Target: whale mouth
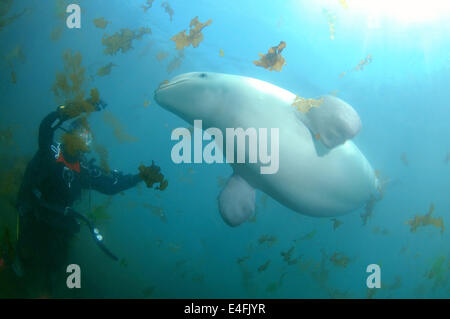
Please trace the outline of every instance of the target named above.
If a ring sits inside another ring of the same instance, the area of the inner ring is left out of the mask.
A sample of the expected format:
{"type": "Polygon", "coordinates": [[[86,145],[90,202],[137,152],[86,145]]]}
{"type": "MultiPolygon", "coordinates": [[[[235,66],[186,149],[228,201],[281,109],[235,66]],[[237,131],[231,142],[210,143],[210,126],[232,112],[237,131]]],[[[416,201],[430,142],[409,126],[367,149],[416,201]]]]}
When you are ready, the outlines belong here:
{"type": "Polygon", "coordinates": [[[180,83],[188,81],[188,79],[181,79],[179,80],[170,82],[168,81],[163,81],[155,91],[155,93],[156,93],[169,87],[171,87],[180,83]]]}

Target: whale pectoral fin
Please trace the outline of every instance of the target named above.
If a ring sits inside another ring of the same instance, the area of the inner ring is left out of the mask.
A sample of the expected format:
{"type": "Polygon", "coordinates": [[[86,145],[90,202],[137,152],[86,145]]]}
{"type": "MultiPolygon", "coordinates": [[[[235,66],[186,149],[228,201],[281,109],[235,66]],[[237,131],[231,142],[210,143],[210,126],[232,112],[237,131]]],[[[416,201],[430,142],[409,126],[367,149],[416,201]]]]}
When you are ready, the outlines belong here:
{"type": "Polygon", "coordinates": [[[311,108],[306,114],[299,115],[301,120],[309,129],[312,133],[313,137],[321,141],[326,146],[331,149],[341,144],[357,135],[361,128],[361,121],[356,111],[348,104],[339,98],[332,96],[324,96],[324,100],[320,106],[311,108]]]}
{"type": "Polygon", "coordinates": [[[225,222],[230,226],[234,227],[241,224],[254,214],[255,210],[255,189],[250,186],[241,176],[234,174],[229,179],[226,185],[218,197],[219,207],[220,214],[225,222]]]}

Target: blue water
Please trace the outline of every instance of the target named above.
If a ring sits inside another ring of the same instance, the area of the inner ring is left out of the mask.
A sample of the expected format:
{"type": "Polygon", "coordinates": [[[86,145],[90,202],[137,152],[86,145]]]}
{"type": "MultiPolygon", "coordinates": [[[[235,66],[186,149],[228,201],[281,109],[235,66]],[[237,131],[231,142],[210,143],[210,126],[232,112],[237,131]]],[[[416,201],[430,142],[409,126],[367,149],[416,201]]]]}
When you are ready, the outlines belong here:
{"type": "MultiPolygon", "coordinates": [[[[82,64],[86,70],[85,91],[96,86],[109,111],[120,121],[123,131],[138,139],[134,142],[120,142],[101,113],[91,114],[89,121],[97,142],[107,148],[110,167],[135,174],[139,165],[157,162],[170,183],[163,193],[140,186],[113,197],[107,211],[111,218],[101,224],[106,243],[123,261],[116,264],[102,254],[84,229],[71,246],[70,262],[79,264],[82,270],[82,288],[73,292],[62,286],[55,295],[65,297],[174,298],[446,298],[450,296],[450,274],[449,233],[431,225],[420,227],[413,233],[407,220],[427,213],[431,203],[435,205],[434,218],[442,217],[445,227],[450,221],[450,162],[445,160],[450,151],[449,104],[450,62],[449,9],[443,7],[438,18],[406,24],[384,16],[370,17],[367,11],[355,10],[350,0],[346,9],[337,1],[182,1],[168,0],[174,12],[172,22],[158,0],[145,12],[141,7],[146,1],[72,1],[81,5],[82,29],[66,29],[64,18],[55,15],[56,1],[15,1],[6,17],[28,10],[0,31],[1,55],[0,95],[1,99],[0,130],[13,128],[12,144],[0,139],[1,154],[31,156],[37,149],[37,130],[42,118],[62,103],[52,92],[56,72],[64,70],[62,55],[67,49],[82,53],[82,64]],[[306,97],[317,97],[332,92],[354,106],[364,126],[354,141],[375,168],[389,180],[382,200],[376,203],[372,216],[364,226],[361,217],[365,207],[337,219],[344,223],[334,230],[331,219],[310,218],[290,210],[257,191],[257,219],[235,228],[227,227],[218,212],[217,197],[222,187],[219,182],[233,172],[227,164],[174,164],[171,159],[171,129],[189,125],[156,104],[152,94],[163,80],[192,70],[237,74],[261,79],[306,97]],[[179,67],[168,73],[168,64],[179,55],[170,37],[187,28],[196,15],[203,24],[210,18],[214,21],[202,31],[204,38],[197,48],[186,47],[179,67]],[[102,37],[126,28],[133,30],[148,26],[153,32],[133,41],[131,50],[110,56],[103,53],[102,37]],[[253,65],[258,56],[281,41],[288,44],[281,54],[287,61],[281,72],[272,71],[253,65]],[[374,263],[381,266],[381,289],[368,292],[366,266],[374,263]],[[336,265],[330,258],[336,251],[350,258],[346,265],[336,265]],[[117,65],[104,77],[96,76],[97,69],[111,62],[117,65]],[[288,265],[281,255],[292,247],[297,263],[288,265]],[[335,39],[330,39],[329,21],[324,11],[334,15],[335,39]],[[100,16],[111,22],[105,29],[97,28],[92,21],[100,16]],[[276,237],[277,241],[271,246],[257,242],[264,234],[276,237]],[[373,60],[361,70],[351,71],[369,53],[373,60]],[[19,46],[25,57],[8,59],[7,54],[19,46]],[[59,39],[51,40],[51,32],[62,25],[63,30],[59,39]],[[169,56],[159,62],[156,54],[165,51],[169,56]],[[267,270],[257,270],[270,260],[267,270]],[[311,238],[298,240],[309,233],[311,238]]],[[[92,192],[91,205],[102,205],[108,200],[107,196],[92,192]]],[[[86,192],[78,207],[87,210],[89,196],[86,192]]]]}

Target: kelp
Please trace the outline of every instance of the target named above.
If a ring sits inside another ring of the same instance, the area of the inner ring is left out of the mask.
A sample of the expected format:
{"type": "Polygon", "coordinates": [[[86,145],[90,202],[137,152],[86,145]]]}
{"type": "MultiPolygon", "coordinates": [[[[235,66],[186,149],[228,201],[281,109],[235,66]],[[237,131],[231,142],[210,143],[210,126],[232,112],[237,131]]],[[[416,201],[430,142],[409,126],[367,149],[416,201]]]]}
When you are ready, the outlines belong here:
{"type": "Polygon", "coordinates": [[[110,196],[103,204],[99,205],[95,205],[86,215],[88,219],[92,221],[95,225],[100,225],[104,224],[110,220],[111,218],[110,214],[108,214],[108,209],[109,209],[112,202],[112,197],[110,196]]]}
{"type": "Polygon", "coordinates": [[[290,266],[295,264],[300,260],[301,256],[299,256],[295,259],[292,258],[292,255],[294,251],[295,247],[293,246],[287,251],[283,252],[282,250],[281,255],[283,257],[283,261],[284,261],[290,266]]]}
{"type": "Polygon", "coordinates": [[[168,181],[164,179],[164,175],[160,172],[160,168],[157,166],[152,162],[151,166],[147,166],[141,165],[139,167],[139,174],[146,184],[148,188],[152,188],[155,183],[159,183],[159,186],[155,188],[158,189],[162,191],[166,189],[168,185],[168,181]]]}
{"type": "Polygon", "coordinates": [[[151,8],[154,1],[155,0],[147,0],[145,4],[141,5],[141,8],[143,8],[144,12],[148,12],[146,11],[149,10],[151,8]]]}
{"type": "Polygon", "coordinates": [[[373,59],[371,54],[368,54],[366,58],[362,59],[353,69],[354,71],[363,70],[365,66],[366,66],[371,63],[373,59]]]}
{"type": "Polygon", "coordinates": [[[173,17],[174,11],[171,7],[169,3],[166,1],[165,1],[161,3],[161,5],[164,9],[166,13],[170,16],[170,20],[172,23],[172,19],[173,17]]]}
{"type": "Polygon", "coordinates": [[[365,212],[360,214],[362,221],[363,226],[367,224],[368,220],[372,218],[375,205],[377,201],[377,200],[372,194],[371,197],[366,203],[365,210],[365,212]]]}
{"type": "Polygon", "coordinates": [[[335,252],[330,258],[331,263],[337,267],[341,267],[346,268],[350,262],[351,260],[351,259],[341,252],[335,252]]]}
{"type": "Polygon", "coordinates": [[[135,40],[140,40],[146,34],[151,34],[151,28],[142,27],[137,30],[132,30],[123,28],[118,32],[114,33],[113,35],[109,36],[105,34],[102,39],[102,44],[106,47],[103,52],[108,55],[114,55],[120,51],[124,53],[132,49],[132,42],[135,40]]]}
{"type": "Polygon", "coordinates": [[[99,157],[100,161],[100,167],[105,174],[109,174],[110,173],[109,158],[108,152],[105,146],[98,144],[100,143],[94,142],[97,140],[94,138],[93,148],[99,157]]]}
{"type": "Polygon", "coordinates": [[[257,270],[258,272],[262,272],[266,270],[267,270],[268,266],[269,267],[271,261],[270,259],[268,260],[263,264],[259,266],[257,270]]]}
{"type": "Polygon", "coordinates": [[[165,213],[164,212],[164,208],[160,206],[155,206],[148,204],[145,203],[141,205],[143,206],[143,207],[150,210],[151,213],[159,217],[163,222],[167,222],[167,217],[165,213]]]}
{"type": "Polygon", "coordinates": [[[104,19],[104,17],[101,17],[93,20],[94,25],[98,28],[105,29],[108,24],[111,23],[111,22],[104,19]]]}
{"type": "Polygon", "coordinates": [[[64,114],[70,118],[76,117],[84,113],[90,114],[92,112],[98,110],[94,105],[100,101],[100,95],[97,88],[92,88],[90,91],[90,98],[85,99],[85,69],[82,65],[82,56],[80,52],[75,52],[73,55],[70,50],[66,50],[63,54],[64,67],[63,71],[56,73],[56,78],[52,88],[54,94],[58,102],[65,105],[63,109],[64,114]]]}
{"type": "Polygon", "coordinates": [[[124,143],[128,142],[130,143],[135,142],[139,139],[138,138],[127,133],[126,133],[124,128],[117,117],[111,112],[107,111],[103,112],[103,118],[104,122],[111,126],[113,129],[113,133],[115,137],[119,143],[124,143]]]}
{"type": "Polygon", "coordinates": [[[287,272],[283,272],[280,276],[279,280],[277,282],[273,282],[269,284],[266,288],[266,292],[270,293],[274,293],[275,292],[282,287],[284,278],[286,276],[287,272]]]}
{"type": "MultiPolygon", "coordinates": [[[[361,60],[360,61],[356,66],[352,68],[349,72],[354,71],[362,71],[364,68],[366,66],[372,62],[373,58],[371,54],[368,54],[367,57],[361,60]]],[[[348,72],[344,71],[339,74],[339,78],[343,78],[348,72]]]]}
{"type": "Polygon", "coordinates": [[[335,32],[336,16],[335,14],[326,9],[323,9],[323,12],[326,17],[328,22],[329,32],[329,36],[331,40],[334,40],[335,38],[335,32]]]}
{"type": "Polygon", "coordinates": [[[442,255],[437,257],[436,258],[433,262],[430,269],[425,273],[425,276],[428,280],[433,281],[433,289],[446,286],[448,282],[448,275],[450,268],[450,263],[446,261],[446,257],[442,255]]]}
{"type": "Polygon", "coordinates": [[[340,5],[345,9],[349,9],[348,8],[347,0],[339,0],[340,5]]]}
{"type": "Polygon", "coordinates": [[[167,67],[167,70],[168,74],[169,74],[181,66],[182,60],[183,55],[178,55],[180,56],[175,56],[169,63],[167,67]]]}
{"type": "Polygon", "coordinates": [[[6,146],[10,146],[14,144],[13,137],[13,129],[12,127],[8,127],[4,129],[0,129],[0,145],[2,144],[6,146]]]}
{"type": "Polygon", "coordinates": [[[278,241],[277,237],[272,235],[264,234],[258,239],[258,244],[261,245],[266,245],[267,247],[271,247],[277,243],[278,241]]]}
{"type": "Polygon", "coordinates": [[[175,42],[176,48],[178,50],[182,50],[186,47],[188,47],[191,45],[195,48],[197,48],[204,38],[202,31],[205,27],[209,26],[214,20],[210,19],[204,23],[199,22],[197,15],[196,17],[192,19],[189,26],[190,30],[189,29],[189,34],[186,34],[186,29],[180,32],[172,37],[171,40],[175,42]]]}
{"type": "Polygon", "coordinates": [[[116,67],[117,65],[111,62],[105,65],[106,66],[100,67],[97,71],[97,75],[100,76],[105,76],[109,74],[110,74],[112,67],[116,67]]]}
{"type": "Polygon", "coordinates": [[[372,231],[373,233],[378,234],[385,235],[389,235],[390,233],[390,231],[384,228],[383,229],[377,226],[372,229],[372,231]]]}
{"type": "Polygon", "coordinates": [[[343,224],[343,222],[338,220],[335,218],[331,219],[331,220],[333,223],[333,230],[335,230],[343,224]]]}
{"type": "Polygon", "coordinates": [[[407,166],[409,165],[408,159],[406,153],[402,153],[400,157],[401,160],[404,165],[407,166]]]}
{"type": "Polygon", "coordinates": [[[27,9],[24,9],[19,13],[14,14],[8,17],[7,17],[11,9],[12,3],[13,5],[13,0],[1,0],[0,3],[0,32],[8,25],[10,24],[20,17],[25,13],[26,13],[27,9]]]}
{"type": "Polygon", "coordinates": [[[170,55],[165,51],[159,51],[156,56],[157,60],[160,61],[161,61],[167,58],[170,55]]]}
{"type": "Polygon", "coordinates": [[[291,105],[295,107],[296,107],[296,109],[304,114],[308,113],[312,107],[320,107],[325,99],[323,97],[319,99],[308,98],[304,98],[299,96],[296,96],[292,104],[291,105]]]}
{"type": "Polygon", "coordinates": [[[423,216],[417,215],[413,218],[406,222],[406,224],[410,225],[410,231],[412,232],[416,232],[416,231],[419,227],[423,227],[428,226],[430,225],[441,229],[440,233],[443,234],[444,230],[445,230],[443,218],[441,217],[436,218],[431,215],[434,211],[435,207],[433,203],[431,203],[430,206],[429,211],[424,215],[423,216]]]}
{"type": "Polygon", "coordinates": [[[280,41],[279,45],[270,48],[267,54],[263,54],[259,53],[260,59],[252,62],[257,66],[262,67],[271,71],[276,71],[281,72],[282,68],[286,63],[284,57],[280,56],[282,52],[286,46],[286,42],[280,41]]]}

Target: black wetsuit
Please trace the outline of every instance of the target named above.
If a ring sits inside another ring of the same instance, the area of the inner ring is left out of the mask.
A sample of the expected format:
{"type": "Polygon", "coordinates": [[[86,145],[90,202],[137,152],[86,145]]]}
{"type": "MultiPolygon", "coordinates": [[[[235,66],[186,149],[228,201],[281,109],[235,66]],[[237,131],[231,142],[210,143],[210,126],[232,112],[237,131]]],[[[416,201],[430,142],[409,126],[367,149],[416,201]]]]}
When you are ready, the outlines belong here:
{"type": "Polygon", "coordinates": [[[124,175],[116,171],[108,174],[91,162],[81,159],[73,165],[64,160],[62,146],[53,141],[55,131],[63,122],[59,112],[55,111],[46,116],[40,124],[39,133],[39,149],[27,167],[20,190],[18,198],[18,205],[20,217],[19,243],[18,248],[24,267],[43,267],[52,272],[63,265],[66,261],[68,244],[70,240],[80,229],[80,223],[73,217],[64,215],[65,207],[71,207],[75,201],[81,197],[82,189],[94,189],[104,194],[113,195],[135,186],[143,179],[138,175],[124,175]]]}

